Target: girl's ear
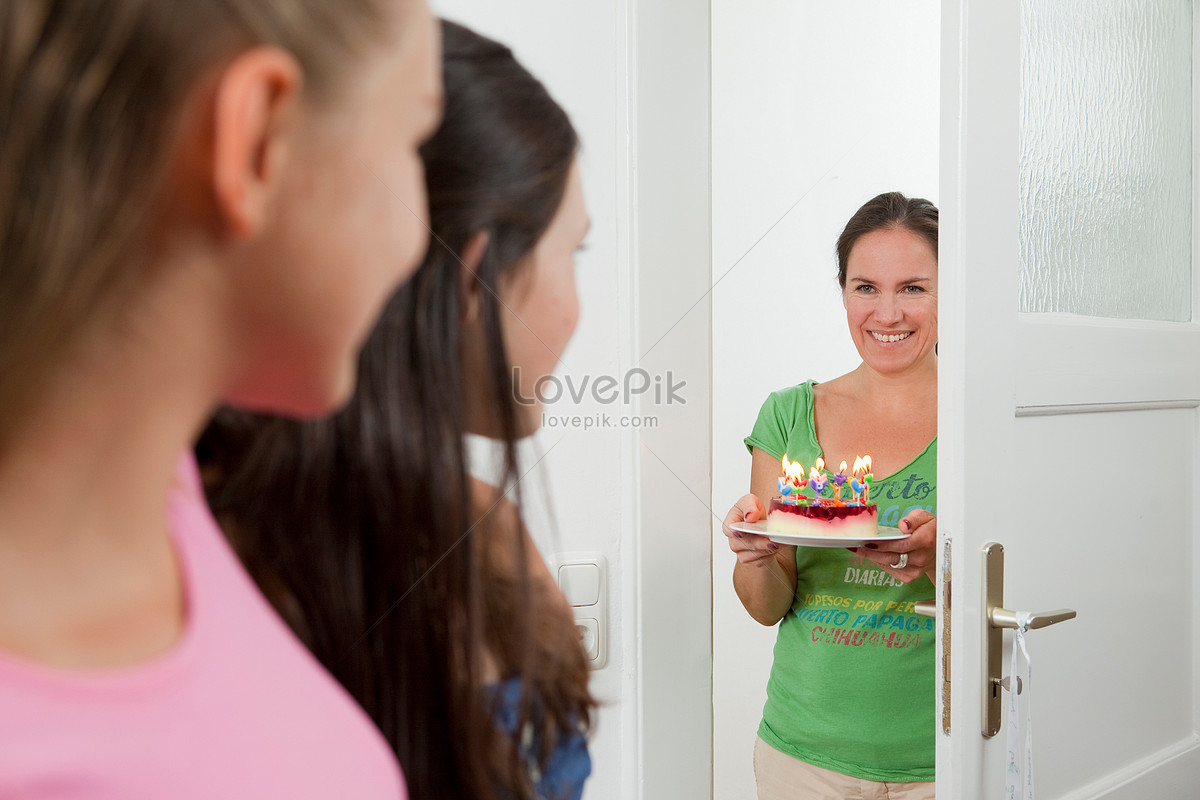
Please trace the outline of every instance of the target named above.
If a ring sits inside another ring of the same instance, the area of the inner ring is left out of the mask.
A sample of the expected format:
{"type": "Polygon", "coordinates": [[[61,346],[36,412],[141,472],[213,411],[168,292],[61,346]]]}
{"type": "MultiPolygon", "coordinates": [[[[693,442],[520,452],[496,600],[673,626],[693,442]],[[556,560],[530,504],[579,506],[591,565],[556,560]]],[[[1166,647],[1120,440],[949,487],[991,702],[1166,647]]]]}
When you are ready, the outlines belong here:
{"type": "Polygon", "coordinates": [[[481,304],[481,292],[486,291],[477,275],[477,271],[489,242],[489,232],[480,230],[470,236],[460,255],[460,268],[459,272],[462,322],[475,322],[479,316],[481,304]]]}
{"type": "Polygon", "coordinates": [[[260,45],[243,52],[226,67],[218,79],[213,98],[212,137],[212,184],[218,214],[234,237],[241,238],[252,234],[264,225],[270,203],[289,155],[288,144],[296,126],[302,80],[301,69],[293,57],[278,48],[260,45]]]}

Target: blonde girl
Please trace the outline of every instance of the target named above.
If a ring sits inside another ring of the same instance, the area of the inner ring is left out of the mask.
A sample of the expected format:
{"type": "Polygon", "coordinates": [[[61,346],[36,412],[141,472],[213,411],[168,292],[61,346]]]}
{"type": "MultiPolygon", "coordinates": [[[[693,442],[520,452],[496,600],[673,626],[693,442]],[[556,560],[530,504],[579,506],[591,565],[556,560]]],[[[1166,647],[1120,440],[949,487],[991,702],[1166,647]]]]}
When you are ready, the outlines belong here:
{"type": "Polygon", "coordinates": [[[105,0],[9,0],[0,7],[0,798],[403,797],[399,768],[379,732],[292,636],[241,569],[204,506],[189,443],[220,402],[293,415],[315,416],[334,411],[353,391],[355,355],[385,299],[413,270],[425,247],[425,202],[417,147],[438,123],[440,104],[438,33],[423,0],[105,0]]]}

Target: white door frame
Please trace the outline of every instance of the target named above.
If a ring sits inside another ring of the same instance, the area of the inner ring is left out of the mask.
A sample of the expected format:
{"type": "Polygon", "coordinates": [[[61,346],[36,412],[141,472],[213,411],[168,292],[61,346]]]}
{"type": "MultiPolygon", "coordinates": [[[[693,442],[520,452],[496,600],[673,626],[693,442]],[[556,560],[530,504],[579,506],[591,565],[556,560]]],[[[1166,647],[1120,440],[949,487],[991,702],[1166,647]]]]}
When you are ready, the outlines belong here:
{"type": "Polygon", "coordinates": [[[687,381],[685,406],[656,407],[659,426],[634,435],[630,457],[636,477],[636,561],[632,578],[637,623],[638,797],[650,800],[665,798],[709,798],[712,794],[712,654],[711,495],[711,319],[710,18],[710,3],[691,0],[631,0],[631,159],[630,163],[634,315],[634,365],[658,376],[669,371],[687,381]]]}
{"type": "MultiPolygon", "coordinates": [[[[1004,313],[991,298],[1017,296],[1018,229],[1010,209],[1015,203],[1019,176],[1018,126],[1019,70],[1006,74],[987,66],[989,57],[1015,63],[1015,56],[997,51],[1019,40],[1020,3],[979,0],[944,0],[942,8],[942,80],[939,273],[939,497],[939,552],[944,555],[942,580],[950,580],[950,638],[946,629],[945,590],[938,591],[939,653],[936,684],[971,698],[979,697],[983,642],[977,622],[982,613],[980,591],[981,553],[952,545],[956,533],[971,528],[1001,542],[1005,539],[997,517],[977,494],[989,484],[1002,484],[1016,465],[989,450],[989,440],[963,436],[981,420],[1004,428],[996,434],[1012,440],[1016,313],[1004,313]],[[967,319],[988,321],[985,326],[967,328],[967,319]],[[989,334],[968,340],[968,332],[986,329],[989,334]],[[949,683],[944,671],[949,650],[949,683]],[[986,95],[990,103],[971,102],[986,95]]],[[[983,769],[982,748],[957,746],[962,740],[939,734],[937,742],[937,794],[943,797],[978,797],[983,769]]],[[[978,702],[954,703],[955,715],[946,717],[951,698],[944,690],[939,697],[939,723],[978,737],[983,713],[978,702]]]]}

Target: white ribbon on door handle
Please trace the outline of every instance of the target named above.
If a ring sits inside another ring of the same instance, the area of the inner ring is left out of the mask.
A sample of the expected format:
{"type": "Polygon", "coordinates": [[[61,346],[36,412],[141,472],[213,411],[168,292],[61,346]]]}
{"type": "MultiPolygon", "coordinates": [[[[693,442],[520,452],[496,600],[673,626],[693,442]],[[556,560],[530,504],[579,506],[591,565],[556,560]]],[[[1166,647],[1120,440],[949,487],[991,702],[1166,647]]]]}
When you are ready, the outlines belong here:
{"type": "Polygon", "coordinates": [[[1017,611],[1017,623],[1011,657],[1008,687],[1009,694],[1005,720],[1007,728],[1006,789],[1005,800],[1034,800],[1033,755],[1033,731],[1031,703],[1032,669],[1025,636],[1031,616],[1031,612],[1017,611]],[[1023,753],[1020,745],[1020,728],[1022,716],[1019,701],[1019,693],[1025,696],[1025,739],[1023,753]],[[1023,685],[1017,675],[1018,649],[1024,657],[1026,666],[1026,676],[1023,685]]]}

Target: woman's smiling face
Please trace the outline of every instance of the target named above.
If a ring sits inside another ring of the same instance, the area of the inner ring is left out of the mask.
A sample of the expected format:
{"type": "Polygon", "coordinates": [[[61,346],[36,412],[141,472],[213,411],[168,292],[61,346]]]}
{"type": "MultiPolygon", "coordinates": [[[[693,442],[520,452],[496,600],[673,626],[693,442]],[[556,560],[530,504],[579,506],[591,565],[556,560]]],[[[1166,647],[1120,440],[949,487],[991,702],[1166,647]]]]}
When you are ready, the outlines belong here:
{"type": "Polygon", "coordinates": [[[865,233],[854,245],[847,260],[846,286],[843,290],[843,299],[852,338],[860,355],[867,366],[883,374],[900,374],[930,357],[937,342],[937,257],[927,240],[903,226],[865,233]]]}

